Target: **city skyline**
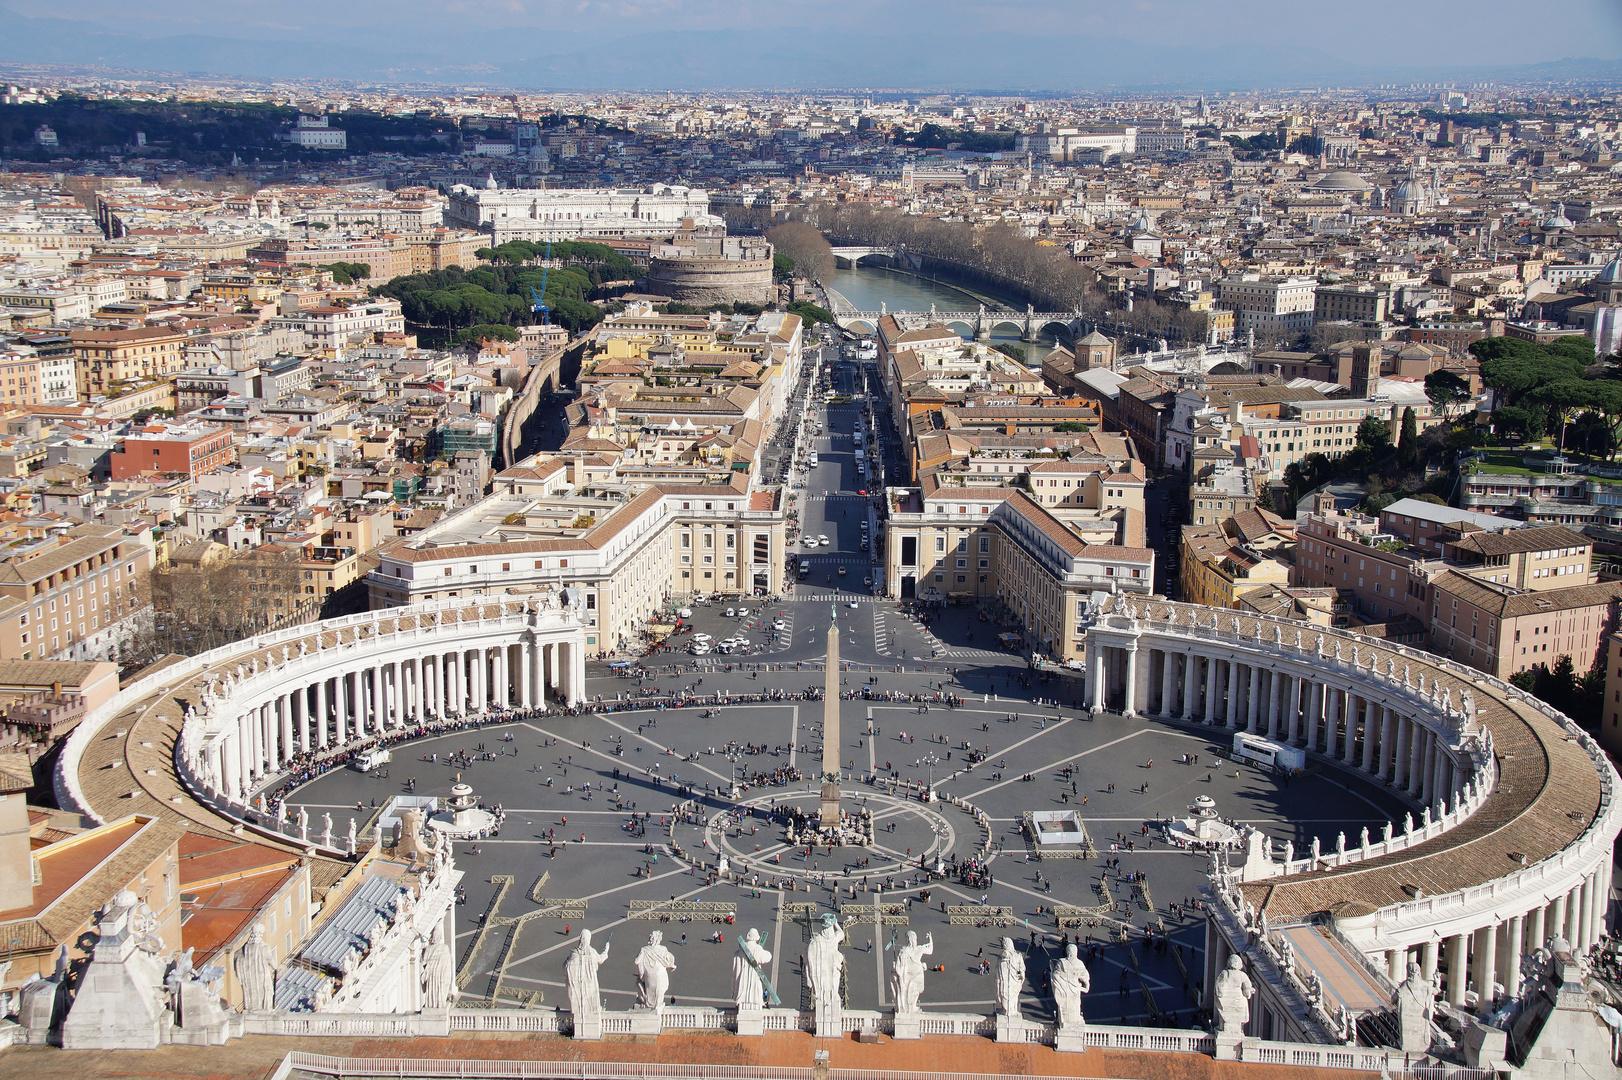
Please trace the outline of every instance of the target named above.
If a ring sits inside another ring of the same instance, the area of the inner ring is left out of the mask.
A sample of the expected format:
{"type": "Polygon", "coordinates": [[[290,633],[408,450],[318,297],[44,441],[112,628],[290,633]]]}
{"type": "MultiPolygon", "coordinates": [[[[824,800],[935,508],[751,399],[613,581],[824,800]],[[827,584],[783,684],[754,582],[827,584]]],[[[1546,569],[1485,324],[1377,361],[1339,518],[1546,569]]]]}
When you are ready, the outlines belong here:
{"type": "Polygon", "coordinates": [[[1526,34],[1522,12],[1507,3],[1398,5],[1385,0],[1363,7],[1355,24],[1265,0],[1213,9],[1176,0],[1143,0],[1129,6],[1028,0],[991,5],[892,3],[875,7],[690,3],[560,5],[476,0],[445,6],[356,4],[337,10],[301,2],[279,6],[275,19],[248,19],[239,10],[175,0],[136,9],[91,0],[58,5],[12,0],[0,61],[261,78],[305,78],[594,90],[863,88],[1062,93],[1131,89],[1242,90],[1481,78],[1536,81],[1613,81],[1622,76],[1622,10],[1597,0],[1565,6],[1559,26],[1544,34],[1526,34]],[[972,64],[957,49],[969,35],[977,42],[972,64]]]}

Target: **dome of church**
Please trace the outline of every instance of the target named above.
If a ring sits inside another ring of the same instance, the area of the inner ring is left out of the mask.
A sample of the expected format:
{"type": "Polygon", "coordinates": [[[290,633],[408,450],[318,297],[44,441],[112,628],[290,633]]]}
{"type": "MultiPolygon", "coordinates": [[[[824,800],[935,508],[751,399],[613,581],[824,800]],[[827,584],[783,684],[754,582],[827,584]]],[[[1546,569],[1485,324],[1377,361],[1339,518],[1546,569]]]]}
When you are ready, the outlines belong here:
{"type": "Polygon", "coordinates": [[[1331,191],[1368,192],[1372,186],[1354,173],[1344,170],[1336,170],[1325,175],[1311,185],[1314,190],[1331,191]]]}
{"type": "Polygon", "coordinates": [[[1600,271],[1593,280],[1598,283],[1622,283],[1622,258],[1612,258],[1600,271]]]}
{"type": "Polygon", "coordinates": [[[1558,204],[1555,214],[1543,223],[1544,230],[1561,229],[1570,229],[1574,227],[1573,223],[1564,215],[1563,204],[1558,204]]]}
{"type": "Polygon", "coordinates": [[[1398,200],[1422,198],[1424,194],[1423,187],[1415,180],[1411,178],[1402,181],[1395,186],[1391,198],[1398,200]]]}

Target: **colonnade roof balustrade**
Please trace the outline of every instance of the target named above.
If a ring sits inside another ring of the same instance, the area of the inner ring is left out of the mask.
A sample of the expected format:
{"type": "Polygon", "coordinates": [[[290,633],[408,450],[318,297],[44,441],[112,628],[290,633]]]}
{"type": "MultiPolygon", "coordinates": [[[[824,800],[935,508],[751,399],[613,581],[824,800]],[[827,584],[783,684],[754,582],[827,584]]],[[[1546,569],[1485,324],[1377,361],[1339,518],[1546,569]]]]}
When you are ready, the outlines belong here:
{"type": "MultiPolygon", "coordinates": [[[[367,644],[390,645],[397,634],[438,628],[454,634],[457,626],[524,614],[545,604],[537,596],[518,599],[480,596],[447,599],[295,626],[245,639],[190,658],[174,658],[148,670],[88,717],[74,730],[63,750],[55,778],[59,805],[77,808],[101,823],[136,813],[174,821],[195,832],[224,839],[244,840],[242,824],[199,799],[181,780],[174,757],[184,724],[186,706],[204,702],[212,682],[217,687],[256,664],[262,676],[283,662],[283,648],[294,662],[303,643],[306,661],[318,652],[332,657],[335,668],[364,659],[367,644]]],[[[312,867],[312,884],[342,875],[344,863],[315,856],[312,867]]],[[[294,853],[309,854],[306,844],[256,831],[247,838],[294,853]]]]}
{"type": "Polygon", "coordinates": [[[1496,758],[1496,783],[1478,809],[1447,831],[1387,855],[1241,884],[1244,899],[1276,924],[1304,919],[1318,912],[1365,913],[1380,909],[1434,910],[1445,898],[1470,900],[1472,890],[1509,887],[1510,876],[1542,873],[1538,864],[1559,858],[1575,846],[1610,845],[1622,820],[1616,800],[1617,774],[1596,742],[1568,718],[1506,683],[1436,655],[1335,630],[1184,604],[1122,601],[1096,625],[1104,644],[1123,630],[1136,636],[1138,647],[1232,659],[1347,687],[1451,735],[1448,743],[1457,752],[1457,732],[1472,730],[1471,718],[1443,713],[1414,690],[1422,674],[1430,688],[1439,683],[1456,708],[1468,689],[1474,705],[1473,723],[1491,738],[1475,742],[1475,769],[1481,767],[1480,750],[1488,745],[1496,758]]]}

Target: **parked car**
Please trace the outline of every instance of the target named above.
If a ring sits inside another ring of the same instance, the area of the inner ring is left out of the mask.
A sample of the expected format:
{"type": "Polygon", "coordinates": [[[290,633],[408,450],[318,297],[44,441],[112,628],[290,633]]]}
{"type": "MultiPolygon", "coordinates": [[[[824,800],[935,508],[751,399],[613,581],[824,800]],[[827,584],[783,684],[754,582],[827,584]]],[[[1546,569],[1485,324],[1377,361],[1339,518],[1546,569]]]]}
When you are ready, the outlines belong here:
{"type": "Polygon", "coordinates": [[[830,539],[825,535],[819,534],[818,541],[819,546],[830,546],[830,539]]]}
{"type": "Polygon", "coordinates": [[[676,614],[680,618],[685,620],[692,618],[693,614],[692,609],[683,607],[677,610],[676,614]]]}
{"type": "Polygon", "coordinates": [[[773,621],[772,629],[779,632],[787,630],[787,625],[785,621],[781,619],[773,621]]]}
{"type": "Polygon", "coordinates": [[[723,612],[724,617],[731,618],[735,617],[736,611],[734,608],[728,607],[723,612]]]}

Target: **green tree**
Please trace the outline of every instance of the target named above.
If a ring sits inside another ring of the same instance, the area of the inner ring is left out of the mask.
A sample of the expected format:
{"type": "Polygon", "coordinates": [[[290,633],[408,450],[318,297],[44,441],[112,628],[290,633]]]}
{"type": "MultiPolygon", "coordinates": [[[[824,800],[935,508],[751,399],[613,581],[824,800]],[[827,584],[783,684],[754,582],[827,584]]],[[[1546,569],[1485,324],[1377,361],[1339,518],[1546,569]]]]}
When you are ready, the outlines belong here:
{"type": "Polygon", "coordinates": [[[791,257],[780,252],[774,252],[773,261],[773,268],[774,278],[781,281],[792,278],[796,263],[791,257]]]}
{"type": "Polygon", "coordinates": [[[1471,399],[1469,383],[1453,372],[1446,369],[1439,369],[1427,375],[1424,381],[1426,395],[1434,407],[1444,418],[1451,417],[1456,407],[1471,399]]]}
{"type": "Polygon", "coordinates": [[[794,302],[787,305],[785,310],[800,317],[807,329],[818,323],[832,323],[836,322],[834,315],[826,309],[808,302],[794,302]]]}
{"type": "Polygon", "coordinates": [[[480,324],[458,332],[455,337],[456,344],[465,345],[479,345],[488,340],[498,340],[515,343],[519,337],[518,331],[511,326],[503,324],[480,324]]]}
{"type": "Polygon", "coordinates": [[[1411,407],[1406,407],[1401,416],[1399,447],[1399,460],[1405,468],[1413,468],[1420,461],[1416,411],[1411,407]]]}
{"type": "Polygon", "coordinates": [[[1359,426],[1357,433],[1357,440],[1359,445],[1377,451],[1382,450],[1390,444],[1390,436],[1389,425],[1384,421],[1372,415],[1364,419],[1359,426]]]}
{"type": "Polygon", "coordinates": [[[1563,451],[1567,424],[1586,407],[1592,395],[1595,384],[1579,378],[1566,378],[1538,386],[1525,395],[1525,403],[1545,410],[1551,425],[1557,432],[1557,447],[1563,451]]]}
{"type": "Polygon", "coordinates": [[[1500,439],[1511,442],[1519,442],[1534,441],[1542,436],[1543,430],[1540,413],[1516,406],[1505,406],[1494,410],[1491,416],[1492,427],[1500,439]]]}

